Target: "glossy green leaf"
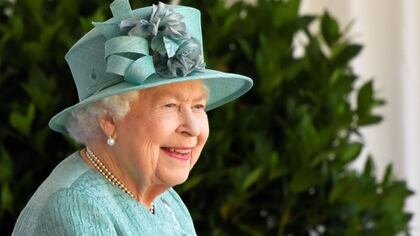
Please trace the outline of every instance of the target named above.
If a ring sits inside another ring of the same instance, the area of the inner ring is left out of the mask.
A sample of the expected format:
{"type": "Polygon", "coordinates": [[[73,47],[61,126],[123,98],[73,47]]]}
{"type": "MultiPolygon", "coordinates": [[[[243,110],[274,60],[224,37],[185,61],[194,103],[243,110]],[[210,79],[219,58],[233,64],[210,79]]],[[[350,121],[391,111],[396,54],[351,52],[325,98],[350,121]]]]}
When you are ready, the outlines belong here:
{"type": "Polygon", "coordinates": [[[321,32],[324,39],[329,46],[333,46],[334,43],[338,41],[341,36],[340,30],[339,27],[337,20],[332,17],[328,12],[324,12],[324,13],[321,19],[321,32]]]}
{"type": "Polygon", "coordinates": [[[351,44],[347,45],[338,45],[336,51],[333,51],[333,55],[332,62],[337,67],[341,67],[345,66],[360,53],[363,47],[361,45],[357,44],[351,44]]]}
{"type": "Polygon", "coordinates": [[[0,184],[11,180],[13,171],[13,166],[12,161],[8,152],[1,146],[0,147],[0,184]]]}
{"type": "Polygon", "coordinates": [[[356,158],[357,158],[360,153],[362,149],[363,145],[362,143],[353,143],[346,145],[340,149],[338,156],[339,159],[347,163],[352,161],[356,158]]]}
{"type": "Polygon", "coordinates": [[[251,173],[248,174],[244,180],[241,191],[246,191],[253,185],[258,181],[262,173],[263,169],[261,168],[256,168],[258,169],[254,169],[251,173]]]}
{"type": "Polygon", "coordinates": [[[0,198],[1,204],[1,209],[8,210],[10,211],[13,201],[13,198],[12,193],[8,185],[6,184],[2,184],[1,190],[0,195],[1,193],[1,200],[0,198]]]}
{"type": "Polygon", "coordinates": [[[305,191],[307,191],[310,187],[314,187],[321,183],[322,183],[323,179],[321,174],[316,170],[312,169],[298,169],[293,175],[293,177],[290,186],[292,191],[298,193],[305,191]]]}
{"type": "Polygon", "coordinates": [[[31,70],[29,80],[22,82],[22,86],[25,91],[29,96],[34,104],[43,112],[47,112],[50,107],[55,105],[56,101],[54,91],[56,87],[56,82],[54,79],[48,78],[39,68],[35,67],[31,70]]]}
{"type": "Polygon", "coordinates": [[[357,109],[359,116],[362,116],[368,114],[374,106],[373,89],[373,83],[374,82],[370,81],[364,84],[360,89],[357,98],[357,109]]]}
{"type": "Polygon", "coordinates": [[[27,108],[27,110],[25,114],[23,114],[17,111],[12,112],[9,117],[9,122],[12,127],[22,134],[29,137],[30,133],[32,124],[35,117],[35,108],[34,104],[31,103],[27,108]]]}

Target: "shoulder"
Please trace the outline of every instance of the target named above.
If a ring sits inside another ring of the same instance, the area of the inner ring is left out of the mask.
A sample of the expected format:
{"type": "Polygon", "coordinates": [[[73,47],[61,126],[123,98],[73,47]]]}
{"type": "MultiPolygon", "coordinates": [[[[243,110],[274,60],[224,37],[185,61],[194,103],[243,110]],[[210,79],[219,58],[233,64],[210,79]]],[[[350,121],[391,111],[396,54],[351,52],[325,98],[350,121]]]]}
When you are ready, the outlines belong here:
{"type": "Polygon", "coordinates": [[[106,196],[107,190],[106,183],[102,179],[83,162],[78,152],[75,152],[64,160],[54,169],[50,175],[41,185],[35,193],[19,216],[14,229],[14,235],[77,235],[86,228],[96,229],[95,224],[111,225],[105,213],[109,204],[101,204],[106,196]]]}
{"type": "Polygon", "coordinates": [[[40,213],[39,220],[35,232],[39,235],[111,235],[115,234],[111,219],[107,216],[109,212],[106,208],[107,204],[103,204],[103,200],[90,196],[89,193],[77,188],[67,188],[56,192],[50,196],[47,202],[40,213]]]}
{"type": "Polygon", "coordinates": [[[77,178],[68,186],[58,189],[46,199],[46,203],[43,208],[43,213],[50,214],[57,216],[63,215],[65,217],[70,214],[70,217],[77,216],[84,216],[85,213],[87,217],[94,217],[96,213],[104,216],[106,212],[109,212],[112,205],[108,204],[104,204],[112,197],[109,184],[94,171],[86,171],[77,178]]]}
{"type": "Polygon", "coordinates": [[[76,186],[74,187],[66,188],[57,191],[49,197],[45,206],[44,209],[51,209],[60,208],[62,211],[67,212],[67,210],[71,211],[72,210],[76,210],[74,207],[80,207],[82,208],[77,210],[90,210],[88,208],[84,208],[84,206],[89,207],[99,207],[101,200],[91,195],[89,189],[86,191],[80,186],[76,186]],[[66,207],[72,207],[72,209],[64,209],[66,207]]]}

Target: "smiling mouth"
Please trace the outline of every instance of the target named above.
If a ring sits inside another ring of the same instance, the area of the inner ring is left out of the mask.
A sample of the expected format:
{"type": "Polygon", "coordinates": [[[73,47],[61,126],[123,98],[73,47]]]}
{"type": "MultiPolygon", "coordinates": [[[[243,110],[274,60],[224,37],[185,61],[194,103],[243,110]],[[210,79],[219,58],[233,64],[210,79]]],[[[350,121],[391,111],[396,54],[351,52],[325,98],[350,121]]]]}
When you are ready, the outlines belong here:
{"type": "Polygon", "coordinates": [[[176,159],[181,160],[186,160],[190,159],[192,151],[192,148],[179,148],[165,147],[160,148],[169,156],[176,159]]]}

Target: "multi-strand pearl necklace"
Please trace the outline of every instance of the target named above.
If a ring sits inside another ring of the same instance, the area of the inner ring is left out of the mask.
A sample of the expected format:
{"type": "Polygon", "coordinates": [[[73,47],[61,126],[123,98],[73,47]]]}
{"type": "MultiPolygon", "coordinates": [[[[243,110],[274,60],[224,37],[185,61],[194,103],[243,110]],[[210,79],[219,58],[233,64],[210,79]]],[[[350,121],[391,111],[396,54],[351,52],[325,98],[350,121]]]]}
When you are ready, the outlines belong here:
{"type": "MultiPolygon", "coordinates": [[[[109,181],[114,185],[115,185],[134,199],[136,199],[131,191],[111,173],[96,155],[87,147],[85,152],[89,160],[94,167],[109,181]]],[[[155,213],[154,203],[152,201],[150,209],[149,207],[149,212],[153,214],[155,213]]]]}

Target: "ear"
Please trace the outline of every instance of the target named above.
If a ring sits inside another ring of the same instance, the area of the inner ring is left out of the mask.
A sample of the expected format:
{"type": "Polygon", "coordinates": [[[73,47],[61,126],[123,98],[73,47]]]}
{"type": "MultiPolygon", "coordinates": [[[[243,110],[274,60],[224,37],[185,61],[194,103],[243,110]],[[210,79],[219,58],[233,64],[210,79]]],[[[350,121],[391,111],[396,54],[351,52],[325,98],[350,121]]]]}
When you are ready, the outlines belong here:
{"type": "Polygon", "coordinates": [[[107,137],[111,137],[115,138],[115,129],[116,131],[115,123],[114,119],[110,116],[108,115],[103,116],[98,118],[98,122],[103,132],[107,137]]]}

